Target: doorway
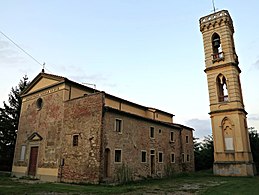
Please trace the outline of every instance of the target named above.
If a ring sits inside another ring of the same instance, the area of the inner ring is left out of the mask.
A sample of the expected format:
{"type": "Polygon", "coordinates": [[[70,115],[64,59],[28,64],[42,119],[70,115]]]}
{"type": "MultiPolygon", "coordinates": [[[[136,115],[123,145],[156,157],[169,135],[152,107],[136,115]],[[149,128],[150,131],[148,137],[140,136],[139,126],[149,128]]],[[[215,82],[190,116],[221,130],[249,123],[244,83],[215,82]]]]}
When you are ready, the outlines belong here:
{"type": "Polygon", "coordinates": [[[35,176],[36,174],[37,163],[38,151],[38,146],[36,147],[31,147],[30,158],[29,162],[28,175],[35,176]]]}
{"type": "Polygon", "coordinates": [[[155,174],[155,150],[150,150],[150,167],[151,173],[150,171],[151,175],[151,176],[155,174]]]}
{"type": "Polygon", "coordinates": [[[110,149],[108,148],[105,149],[104,160],[104,178],[108,178],[110,175],[110,149]]]}

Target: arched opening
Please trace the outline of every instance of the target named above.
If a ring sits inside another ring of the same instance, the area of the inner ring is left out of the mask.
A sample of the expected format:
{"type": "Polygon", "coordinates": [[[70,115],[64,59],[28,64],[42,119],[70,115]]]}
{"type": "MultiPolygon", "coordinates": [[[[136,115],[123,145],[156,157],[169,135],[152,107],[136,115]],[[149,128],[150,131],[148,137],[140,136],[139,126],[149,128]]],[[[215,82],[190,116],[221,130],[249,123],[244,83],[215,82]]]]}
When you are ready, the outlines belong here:
{"type": "Polygon", "coordinates": [[[218,61],[222,59],[223,59],[223,54],[221,45],[221,41],[220,36],[216,33],[215,32],[212,36],[212,46],[213,52],[212,57],[213,55],[213,61],[218,61]]]}
{"type": "Polygon", "coordinates": [[[110,149],[108,148],[105,149],[104,158],[104,178],[106,178],[110,176],[110,149]]]}
{"type": "Polygon", "coordinates": [[[217,83],[218,100],[220,102],[224,102],[228,101],[228,92],[226,79],[224,75],[220,74],[221,75],[218,75],[216,83],[217,83]]]}

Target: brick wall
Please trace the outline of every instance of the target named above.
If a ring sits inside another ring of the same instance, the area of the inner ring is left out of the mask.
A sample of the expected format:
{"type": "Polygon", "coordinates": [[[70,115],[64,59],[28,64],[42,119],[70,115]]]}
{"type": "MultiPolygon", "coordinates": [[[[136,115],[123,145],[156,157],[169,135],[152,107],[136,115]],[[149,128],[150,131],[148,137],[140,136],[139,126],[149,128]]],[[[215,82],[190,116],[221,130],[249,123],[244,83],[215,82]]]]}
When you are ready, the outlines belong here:
{"type": "Polygon", "coordinates": [[[188,129],[183,127],[181,131],[181,135],[182,149],[182,163],[183,161],[182,167],[182,171],[186,171],[189,172],[194,171],[194,160],[193,137],[192,131],[188,129]]]}
{"type": "Polygon", "coordinates": [[[99,93],[95,94],[92,94],[76,99],[65,102],[64,119],[64,136],[62,148],[62,157],[64,160],[64,166],[61,167],[59,175],[62,181],[69,182],[77,182],[98,183],[100,175],[101,150],[101,140],[102,118],[102,113],[104,101],[104,97],[103,93],[99,93]],[[78,134],[78,146],[73,146],[73,136],[78,134]]]}
{"type": "MultiPolygon", "coordinates": [[[[192,144],[192,131],[188,130],[182,132],[184,135],[188,133],[191,142],[188,146],[184,144],[181,146],[182,140],[179,127],[175,127],[151,120],[148,120],[125,113],[113,110],[112,108],[105,112],[104,121],[104,140],[103,151],[107,147],[110,151],[110,179],[116,179],[116,171],[124,164],[128,166],[133,173],[134,179],[139,179],[150,176],[164,176],[168,175],[170,171],[177,172],[182,172],[182,151],[189,151],[191,156],[190,163],[187,167],[192,167],[193,161],[193,150],[191,150],[192,144]],[[155,165],[154,167],[155,173],[151,175],[151,149],[155,150],[155,165]],[[123,124],[121,133],[115,131],[115,119],[120,119],[123,124]],[[115,150],[122,150],[122,163],[115,162],[115,150]],[[147,158],[147,162],[141,162],[141,152],[146,150],[147,158]],[[162,163],[158,162],[158,152],[162,152],[163,159],[162,163]],[[154,127],[154,138],[150,138],[150,127],[154,127]],[[170,141],[170,131],[174,132],[174,140],[170,141]],[[175,161],[171,163],[171,156],[172,152],[175,156],[175,161]]],[[[192,169],[188,168],[187,171],[192,169]]]]}

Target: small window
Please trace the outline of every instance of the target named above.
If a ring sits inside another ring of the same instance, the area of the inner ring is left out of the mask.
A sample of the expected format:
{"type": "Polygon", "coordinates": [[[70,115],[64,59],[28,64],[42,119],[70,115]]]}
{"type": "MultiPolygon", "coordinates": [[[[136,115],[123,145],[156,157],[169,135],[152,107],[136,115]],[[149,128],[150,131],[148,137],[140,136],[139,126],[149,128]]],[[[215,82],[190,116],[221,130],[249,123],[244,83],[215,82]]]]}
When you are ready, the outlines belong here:
{"type": "Polygon", "coordinates": [[[189,143],[189,136],[186,136],[186,143],[189,143]]]}
{"type": "Polygon", "coordinates": [[[141,151],[141,161],[142,163],[146,163],[147,161],[147,155],[146,151],[141,151]]]}
{"type": "Polygon", "coordinates": [[[159,163],[163,163],[163,152],[158,152],[158,161],[159,163]]]}
{"type": "Polygon", "coordinates": [[[174,132],[172,130],[170,133],[170,141],[173,142],[174,142],[174,132]]]}
{"type": "Polygon", "coordinates": [[[184,164],[185,160],[185,156],[183,152],[182,154],[182,161],[184,164]]]}
{"type": "Polygon", "coordinates": [[[159,128],[159,134],[163,133],[162,132],[161,128],[160,130],[159,128]]]}
{"type": "Polygon", "coordinates": [[[155,154],[155,150],[153,149],[151,149],[150,152],[151,155],[154,155],[155,154]]]}
{"type": "Polygon", "coordinates": [[[42,98],[38,98],[36,102],[37,109],[40,110],[41,109],[43,105],[43,101],[42,98]]]}
{"type": "Polygon", "coordinates": [[[73,135],[73,146],[78,146],[78,141],[79,135],[73,135]]]}
{"type": "Polygon", "coordinates": [[[25,156],[26,146],[22,145],[21,149],[20,160],[20,161],[24,161],[25,160],[25,156]]]}
{"type": "Polygon", "coordinates": [[[171,163],[175,163],[175,154],[173,153],[171,153],[171,163]]]}
{"type": "Polygon", "coordinates": [[[154,127],[150,127],[150,138],[154,138],[154,127]]]}
{"type": "Polygon", "coordinates": [[[186,156],[186,161],[189,162],[190,160],[190,155],[188,153],[186,156]]]}
{"type": "Polygon", "coordinates": [[[122,120],[120,119],[115,119],[115,131],[121,133],[122,131],[122,120]]]}
{"type": "Polygon", "coordinates": [[[119,162],[117,163],[121,162],[121,150],[115,150],[115,162],[119,162]]]}

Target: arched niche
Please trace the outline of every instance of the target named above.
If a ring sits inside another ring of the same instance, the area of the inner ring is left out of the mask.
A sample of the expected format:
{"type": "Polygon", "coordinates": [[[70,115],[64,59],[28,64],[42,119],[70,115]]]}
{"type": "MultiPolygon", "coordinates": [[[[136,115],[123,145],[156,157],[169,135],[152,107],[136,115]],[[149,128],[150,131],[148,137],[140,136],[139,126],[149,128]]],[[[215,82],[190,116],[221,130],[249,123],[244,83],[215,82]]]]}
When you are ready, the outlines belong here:
{"type": "Polygon", "coordinates": [[[227,117],[225,117],[222,121],[222,130],[224,141],[225,151],[234,151],[234,126],[230,119],[227,117]]]}

